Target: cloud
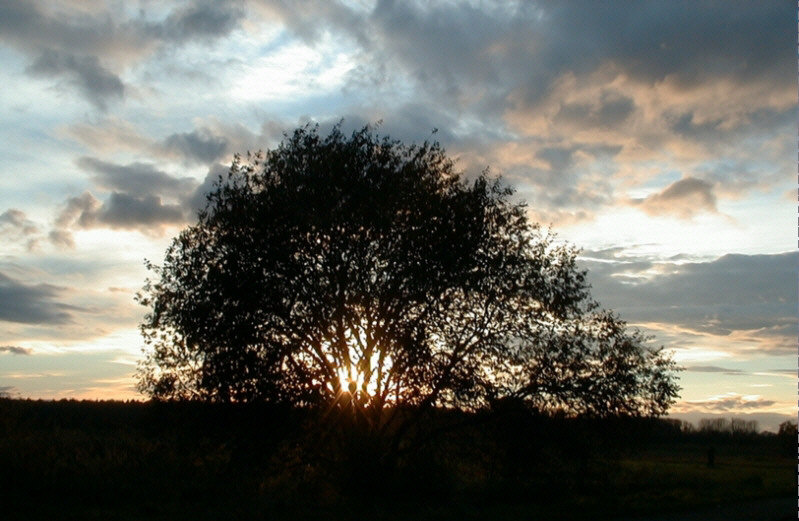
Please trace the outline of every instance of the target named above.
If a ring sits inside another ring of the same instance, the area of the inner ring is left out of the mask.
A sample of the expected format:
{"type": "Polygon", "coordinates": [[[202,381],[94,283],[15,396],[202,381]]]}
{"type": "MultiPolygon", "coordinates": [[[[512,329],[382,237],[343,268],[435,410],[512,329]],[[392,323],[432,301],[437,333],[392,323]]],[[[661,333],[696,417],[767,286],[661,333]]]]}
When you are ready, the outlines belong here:
{"type": "Polygon", "coordinates": [[[598,93],[596,100],[592,102],[575,102],[563,104],[555,114],[553,120],[554,124],[572,127],[580,127],[584,129],[597,128],[616,128],[622,125],[627,118],[633,113],[635,106],[633,99],[613,90],[603,90],[598,93]]]}
{"type": "Polygon", "coordinates": [[[750,411],[760,409],[765,409],[776,404],[775,400],[766,399],[756,395],[741,395],[737,393],[731,392],[723,395],[714,396],[704,400],[694,400],[684,401],[679,408],[684,411],[691,409],[712,412],[721,412],[750,411]]]}
{"type": "MultiPolygon", "coordinates": [[[[372,122],[382,118],[392,136],[416,141],[433,127],[443,129],[437,137],[476,173],[489,165],[519,188],[537,219],[559,225],[588,220],[605,207],[631,204],[630,189],[652,186],[651,179],[676,169],[685,179],[637,204],[645,213],[689,218],[701,212],[716,212],[716,200],[784,183],[785,155],[761,149],[752,135],[766,131],[786,136],[795,115],[794,79],[789,73],[793,58],[775,34],[792,34],[791,10],[775,1],[763,7],[741,4],[732,9],[712,4],[690,5],[641,2],[622,10],[603,6],[595,17],[582,1],[553,4],[514,3],[469,5],[429,4],[381,1],[372,6],[333,1],[300,1],[260,0],[249,4],[193,2],[159,10],[147,5],[139,16],[118,12],[93,15],[64,8],[61,17],[43,7],[19,7],[22,27],[48,28],[54,36],[37,39],[14,28],[12,39],[38,58],[46,48],[79,56],[94,56],[114,75],[151,58],[165,68],[189,41],[209,45],[241,29],[251,36],[278,22],[287,30],[250,59],[278,51],[295,36],[315,52],[333,47],[353,63],[344,90],[347,120],[372,122]],[[87,34],[86,42],[74,42],[78,29],[87,34]]],[[[259,134],[234,123],[207,121],[188,131],[176,131],[159,138],[139,133],[128,124],[111,121],[97,132],[77,124],[71,132],[105,150],[135,150],[145,157],[180,158],[189,164],[212,165],[228,154],[269,146],[266,129],[259,134]]],[[[314,97],[304,110],[330,113],[330,108],[316,109],[314,97]]]]}
{"type": "Polygon", "coordinates": [[[215,164],[210,167],[203,182],[195,188],[191,195],[183,202],[192,217],[205,208],[207,204],[207,196],[213,189],[215,184],[220,178],[224,178],[225,174],[229,171],[229,167],[221,164],[215,164]]]}
{"type": "Polygon", "coordinates": [[[0,321],[30,324],[45,324],[54,325],[72,322],[72,316],[70,312],[79,308],[61,303],[56,300],[65,290],[65,288],[44,283],[33,285],[25,284],[0,272],[0,321]]]}
{"type": "Polygon", "coordinates": [[[32,220],[28,219],[26,214],[21,210],[15,208],[11,208],[0,214],[0,236],[5,240],[7,245],[15,241],[23,242],[27,251],[33,251],[37,246],[39,239],[39,227],[32,220]]]}
{"type": "Polygon", "coordinates": [[[126,165],[113,164],[93,158],[85,157],[77,161],[80,166],[94,173],[92,177],[97,189],[109,192],[103,201],[89,191],[67,199],[55,220],[55,228],[50,232],[49,239],[55,245],[66,248],[74,246],[74,240],[70,230],[105,227],[115,229],[129,229],[151,234],[160,234],[164,226],[183,224],[194,218],[197,212],[206,207],[206,194],[210,192],[219,178],[228,172],[229,167],[218,163],[212,164],[201,184],[193,178],[177,178],[165,173],[149,163],[133,163],[126,165]]]}
{"type": "Polygon", "coordinates": [[[184,223],[194,207],[196,192],[200,184],[192,178],[177,178],[157,169],[152,163],[135,163],[120,165],[89,157],[78,159],[78,165],[91,173],[96,188],[109,194],[102,201],[89,191],[77,196],[68,198],[56,219],[56,227],[50,232],[50,241],[64,247],[75,245],[69,229],[106,227],[116,229],[135,229],[148,233],[160,233],[163,226],[184,223]]]}
{"type": "Polygon", "coordinates": [[[203,0],[188,3],[174,10],[161,24],[149,27],[148,33],[169,42],[180,43],[191,41],[211,41],[217,38],[227,35],[238,26],[239,22],[244,15],[244,10],[239,2],[227,2],[223,3],[210,0],[203,0]]]}
{"type": "MultiPolygon", "coordinates": [[[[470,5],[440,3],[428,4],[388,1],[377,2],[372,9],[363,9],[345,2],[325,1],[283,2],[279,0],[263,0],[255,4],[271,19],[280,18],[292,32],[310,44],[317,44],[330,32],[350,37],[365,53],[364,59],[373,58],[370,66],[383,72],[373,77],[388,84],[397,76],[413,78],[422,89],[447,104],[484,103],[495,109],[512,90],[522,89],[528,102],[536,103],[566,71],[579,76],[595,71],[596,67],[613,63],[630,76],[650,84],[670,78],[687,87],[723,76],[741,82],[760,76],[792,87],[793,78],[784,72],[793,62],[793,54],[781,43],[792,31],[789,6],[771,1],[764,7],[737,3],[735,10],[721,4],[639,2],[622,10],[612,5],[589,7],[581,1],[546,4],[524,2],[470,5]]],[[[625,118],[634,100],[623,95],[613,95],[605,99],[606,109],[594,113],[606,123],[625,118]]]]}
{"type": "Polygon", "coordinates": [[[80,217],[108,225],[113,228],[137,228],[143,225],[150,227],[155,225],[180,223],[184,221],[184,209],[179,205],[163,204],[161,197],[150,195],[139,197],[124,193],[112,192],[109,200],[104,203],[101,209],[94,214],[84,214],[80,217]]]}
{"type": "Polygon", "coordinates": [[[582,258],[582,264],[589,269],[588,280],[592,283],[593,294],[605,306],[620,312],[625,319],[633,323],[676,327],[684,332],[726,338],[725,342],[778,354],[795,352],[795,332],[797,297],[794,287],[785,281],[795,280],[797,256],[794,252],[757,255],[728,254],[709,262],[658,262],[644,261],[628,262],[619,252],[614,251],[603,254],[615,260],[582,258]]]}
{"type": "Polygon", "coordinates": [[[687,177],[674,182],[660,192],[651,195],[643,199],[630,201],[649,215],[657,216],[664,215],[672,215],[684,219],[688,219],[702,212],[717,213],[716,198],[713,192],[713,186],[708,182],[692,177],[687,177]]]}
{"type": "MultiPolygon", "coordinates": [[[[48,234],[48,240],[55,246],[62,249],[71,249],[75,247],[74,237],[72,235],[68,230],[62,229],[53,229],[48,234]]],[[[64,224],[69,224],[68,218],[64,224]]]]}
{"type": "Polygon", "coordinates": [[[145,135],[129,122],[117,117],[108,117],[96,122],[89,123],[85,122],[75,123],[63,128],[59,129],[58,134],[76,141],[91,148],[94,152],[101,152],[105,154],[116,153],[123,151],[133,151],[137,152],[148,151],[153,145],[153,139],[145,135]]]}
{"type": "MultiPolygon", "coordinates": [[[[208,165],[223,158],[226,154],[239,153],[256,148],[261,137],[239,126],[222,125],[215,121],[209,121],[210,126],[202,126],[187,132],[173,132],[161,140],[146,135],[129,122],[116,118],[108,118],[96,123],[79,123],[60,129],[59,133],[77,141],[104,155],[117,153],[123,150],[128,151],[151,158],[161,158],[165,160],[179,159],[189,164],[208,165]]],[[[140,163],[123,167],[111,164],[92,157],[85,157],[78,160],[79,166],[106,175],[113,170],[125,169],[155,170],[152,165],[140,163]]]]}
{"type": "MultiPolygon", "coordinates": [[[[145,195],[140,197],[125,193],[112,192],[106,202],[101,202],[89,192],[84,192],[81,196],[73,197],[68,199],[64,208],[57,218],[57,224],[64,228],[75,226],[82,228],[106,227],[124,229],[136,229],[156,231],[164,224],[179,224],[185,220],[184,208],[176,204],[164,204],[159,196],[145,195]]],[[[55,235],[50,238],[55,242],[66,237],[63,233],[64,229],[57,229],[55,235]]],[[[64,244],[69,244],[69,239],[60,241],[64,244]]]]}
{"type": "Polygon", "coordinates": [[[783,378],[785,377],[795,379],[797,373],[797,369],[773,369],[761,371],[745,371],[738,369],[734,369],[709,365],[707,366],[685,366],[684,370],[689,372],[710,373],[722,374],[728,376],[750,376],[754,375],[759,376],[775,376],[783,378]]]}
{"type": "Polygon", "coordinates": [[[93,196],[90,192],[87,191],[79,196],[68,198],[65,206],[59,214],[56,220],[57,227],[65,228],[75,224],[81,227],[89,227],[95,219],[93,218],[102,206],[102,203],[93,196]]]}
{"type": "Polygon", "coordinates": [[[96,56],[78,56],[48,49],[41,53],[27,70],[35,76],[54,77],[65,77],[76,86],[85,97],[100,110],[106,110],[108,102],[113,99],[121,101],[125,92],[125,87],[119,77],[102,66],[96,56]]]}
{"type": "MultiPolygon", "coordinates": [[[[580,2],[377,2],[253,0],[245,3],[201,1],[140,2],[122,9],[120,2],[19,0],[0,3],[0,45],[4,45],[9,74],[24,73],[17,82],[64,89],[85,103],[88,113],[73,105],[12,95],[8,127],[22,130],[7,142],[8,157],[27,155],[27,164],[40,163],[38,180],[59,190],[62,206],[52,212],[57,225],[49,231],[35,217],[52,198],[29,187],[7,193],[9,212],[0,216],[0,238],[25,262],[74,267],[86,252],[57,257],[18,251],[33,238],[61,248],[72,248],[82,229],[136,230],[150,235],[189,221],[232,153],[274,146],[283,131],[316,116],[324,127],[342,116],[354,127],[384,119],[383,132],[407,142],[429,138],[431,129],[469,175],[490,167],[517,188],[534,219],[559,226],[589,219],[651,192],[635,205],[641,212],[685,218],[728,209],[727,200],[754,192],[783,193],[787,187],[784,173],[792,157],[796,104],[793,50],[783,44],[793,35],[793,7],[784,2],[734,3],[638,2],[622,8],[580,2]],[[234,87],[248,69],[274,62],[275,55],[299,64],[264,72],[251,84],[269,89],[274,79],[292,93],[261,104],[242,100],[234,87]],[[68,157],[78,155],[83,180],[74,175],[68,157]],[[329,58],[336,68],[336,81],[325,80],[329,58]],[[48,149],[37,151],[27,145],[35,141],[48,149]],[[58,142],[67,133],[75,143],[58,142]],[[53,136],[53,121],[63,130],[53,136]]],[[[628,256],[621,250],[599,252],[589,261],[595,296],[628,319],[672,336],[670,347],[683,341],[711,352],[761,349],[767,355],[795,350],[795,297],[775,287],[796,276],[775,259],[753,258],[692,262],[628,256]]],[[[29,289],[44,281],[78,287],[76,279],[24,277],[2,270],[29,289]]],[[[57,306],[72,289],[42,297],[44,310],[74,314],[57,306]]],[[[101,285],[132,286],[133,268],[101,285]]],[[[28,345],[26,336],[7,337],[5,343],[28,345]]],[[[53,88],[31,89],[48,97],[53,88]]],[[[51,327],[54,337],[69,327],[51,327]]],[[[32,178],[36,190],[48,188],[32,178]]],[[[143,249],[157,242],[142,240],[143,249]]],[[[636,233],[632,221],[626,235],[636,233]]]]}
{"type": "Polygon", "coordinates": [[[80,167],[93,172],[92,179],[98,188],[129,194],[136,197],[157,195],[162,196],[179,197],[194,189],[197,183],[193,178],[176,178],[158,169],[151,163],[133,163],[126,165],[120,165],[89,157],[81,157],[77,162],[80,167]]]}
{"type": "Polygon", "coordinates": [[[65,79],[72,85],[91,103],[100,110],[105,110],[109,101],[121,99],[125,93],[125,87],[117,73],[103,65],[100,55],[118,61],[132,50],[146,43],[129,28],[120,28],[112,21],[110,16],[93,18],[83,13],[68,13],[68,9],[50,13],[36,2],[12,1],[0,6],[0,39],[16,47],[32,58],[32,62],[26,70],[30,75],[48,78],[65,79]]]}
{"type": "Polygon", "coordinates": [[[67,51],[82,55],[95,55],[102,53],[117,60],[129,59],[133,52],[135,56],[148,47],[141,23],[122,24],[114,20],[112,13],[88,13],[77,11],[72,11],[64,5],[61,9],[55,9],[40,2],[21,0],[12,0],[4,3],[0,7],[0,38],[27,53],[38,55],[44,50],[67,51]]]}
{"type": "Polygon", "coordinates": [[[31,235],[38,232],[38,227],[31,220],[27,219],[26,214],[22,211],[18,209],[12,208],[0,214],[0,229],[11,229],[25,236],[31,235]]]}
{"type": "Polygon", "coordinates": [[[18,355],[28,355],[32,354],[32,350],[28,348],[25,348],[17,346],[0,346],[0,353],[8,353],[18,355]]]}
{"type": "MultiPolygon", "coordinates": [[[[500,171],[520,187],[530,187],[525,196],[540,217],[590,216],[604,206],[627,203],[627,191],[676,166],[683,172],[703,172],[717,190],[689,181],[664,194],[667,199],[690,187],[677,204],[659,205],[656,197],[641,208],[653,213],[668,211],[680,217],[716,210],[716,198],[739,195],[720,189],[727,166],[716,165],[720,157],[735,158],[742,182],[734,184],[737,191],[753,189],[752,179],[771,186],[783,180],[761,173],[785,171],[778,154],[758,154],[755,134],[790,128],[795,114],[795,81],[790,72],[794,57],[775,34],[792,35],[790,6],[769,2],[764,10],[742,3],[732,10],[722,5],[642,2],[624,9],[607,6],[586,8],[585,2],[493,4],[462,6],[381,1],[370,11],[335,2],[287,4],[267,1],[258,4],[277,14],[294,33],[311,44],[320,45],[328,32],[346,35],[359,47],[359,66],[352,73],[353,88],[382,101],[397,84],[411,84],[415,103],[439,114],[458,115],[449,148],[464,151],[465,160],[500,171]],[[594,149],[601,144],[613,152],[598,154],[594,149]],[[771,157],[764,164],[751,158],[771,157]],[[709,172],[718,167],[721,179],[709,172]]],[[[403,98],[383,109],[381,116],[387,122],[404,114],[403,98]]],[[[433,120],[431,127],[448,128],[433,120]]]]}
{"type": "Polygon", "coordinates": [[[369,44],[368,31],[368,13],[356,11],[352,5],[347,5],[339,1],[332,1],[316,0],[297,2],[286,2],[279,0],[261,0],[253,3],[256,11],[264,18],[273,20],[277,19],[286,24],[287,28],[307,43],[316,43],[323,35],[326,30],[334,30],[341,32],[354,34],[362,44],[369,44]],[[318,23],[312,23],[314,18],[313,13],[318,23]]]}
{"type": "MultiPolygon", "coordinates": [[[[617,70],[640,83],[652,85],[670,78],[686,92],[692,86],[725,77],[738,84],[760,77],[792,87],[793,78],[783,72],[795,59],[776,34],[789,35],[794,29],[785,19],[790,9],[774,1],[761,10],[756,5],[737,5],[735,10],[725,5],[642,2],[621,10],[612,5],[588,7],[579,1],[545,5],[526,3],[477,7],[448,4],[422,5],[384,0],[359,19],[353,10],[345,13],[342,5],[324,10],[332,15],[321,19],[361,41],[368,40],[369,50],[417,80],[419,86],[445,102],[456,103],[465,99],[465,90],[478,85],[484,102],[493,97],[492,109],[509,93],[508,89],[523,93],[527,103],[535,105],[553,90],[557,80],[569,72],[578,79],[612,63],[617,70]]],[[[575,109],[582,125],[587,118],[591,124],[608,125],[627,119],[636,100],[622,92],[599,92],[596,105],[582,112],[577,104],[564,110],[575,109]]],[[[291,14],[289,26],[301,32],[311,24],[321,25],[316,11],[298,5],[291,14]]]]}
{"type": "Polygon", "coordinates": [[[203,164],[208,164],[218,159],[228,151],[228,139],[214,134],[207,128],[203,128],[186,133],[176,133],[172,134],[165,139],[163,145],[168,150],[175,151],[179,153],[184,157],[191,161],[203,164]]]}
{"type": "Polygon", "coordinates": [[[691,372],[716,373],[722,373],[726,375],[746,375],[747,373],[737,369],[732,369],[715,366],[686,366],[684,370],[691,372]]]}
{"type": "Polygon", "coordinates": [[[227,35],[237,27],[244,14],[241,4],[212,2],[206,0],[181,3],[160,19],[152,20],[153,8],[146,14],[146,7],[128,14],[122,10],[89,12],[63,3],[56,8],[35,1],[13,0],[0,6],[0,40],[10,44],[30,57],[32,61],[27,71],[34,76],[66,80],[76,88],[80,94],[98,109],[106,110],[109,101],[122,99],[128,90],[119,73],[163,47],[184,45],[193,42],[208,43],[227,35]]]}

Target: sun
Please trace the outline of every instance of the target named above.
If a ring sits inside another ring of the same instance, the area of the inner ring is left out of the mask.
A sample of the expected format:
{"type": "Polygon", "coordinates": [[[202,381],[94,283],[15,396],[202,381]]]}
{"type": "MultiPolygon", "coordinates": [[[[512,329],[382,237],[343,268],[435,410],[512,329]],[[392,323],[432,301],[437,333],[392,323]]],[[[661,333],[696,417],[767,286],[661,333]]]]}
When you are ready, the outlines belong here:
{"type": "Polygon", "coordinates": [[[323,354],[320,354],[326,361],[332,372],[328,372],[324,386],[333,396],[335,400],[349,395],[359,403],[366,406],[373,403],[384,404],[392,402],[398,398],[398,382],[394,373],[393,358],[384,345],[374,335],[371,323],[366,319],[355,320],[340,332],[340,337],[336,338],[332,336],[324,339],[321,343],[323,354]]]}
{"type": "Polygon", "coordinates": [[[340,367],[337,371],[341,393],[357,394],[363,397],[370,397],[375,395],[378,389],[378,383],[374,372],[370,371],[371,375],[367,382],[367,375],[357,367],[357,364],[353,364],[348,367],[340,367]]]}
{"type": "Polygon", "coordinates": [[[362,385],[364,376],[358,372],[356,368],[352,366],[347,368],[341,367],[337,370],[341,392],[348,392],[353,395],[362,385]]]}

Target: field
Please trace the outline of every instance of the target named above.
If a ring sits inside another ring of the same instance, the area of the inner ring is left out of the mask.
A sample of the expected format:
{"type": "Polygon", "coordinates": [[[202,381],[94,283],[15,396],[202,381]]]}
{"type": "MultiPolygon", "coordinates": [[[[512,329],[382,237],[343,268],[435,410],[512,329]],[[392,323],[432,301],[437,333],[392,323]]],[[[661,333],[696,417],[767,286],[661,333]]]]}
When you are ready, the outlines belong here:
{"type": "Polygon", "coordinates": [[[477,415],[444,412],[427,422],[452,426],[442,436],[424,438],[425,443],[390,467],[377,465],[361,439],[339,435],[335,444],[314,430],[314,418],[306,412],[260,406],[227,407],[187,403],[53,402],[0,399],[0,499],[4,519],[202,520],[221,519],[467,519],[616,519],[620,517],[686,511],[716,504],[796,495],[796,439],[773,435],[684,432],[674,422],[619,419],[601,421],[543,417],[516,410],[477,415]],[[708,466],[708,452],[712,447],[714,463],[708,466]]]}

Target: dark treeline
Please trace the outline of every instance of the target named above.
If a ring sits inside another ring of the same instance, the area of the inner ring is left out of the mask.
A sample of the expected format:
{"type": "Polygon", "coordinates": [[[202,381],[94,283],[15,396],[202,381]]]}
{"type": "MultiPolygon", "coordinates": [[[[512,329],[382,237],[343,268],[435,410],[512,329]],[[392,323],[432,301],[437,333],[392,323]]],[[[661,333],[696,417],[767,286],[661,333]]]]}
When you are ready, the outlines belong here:
{"type": "Polygon", "coordinates": [[[191,402],[139,402],[39,401],[2,399],[0,403],[0,498],[5,519],[64,519],[313,519],[323,515],[331,519],[401,519],[411,515],[434,519],[543,516],[552,519],[577,519],[592,511],[595,518],[708,503],[717,500],[792,493],[796,432],[768,433],[698,430],[678,421],[640,418],[590,419],[538,414],[510,402],[477,414],[439,410],[408,436],[414,443],[391,465],[380,460],[358,428],[339,421],[334,434],[318,426],[330,424],[311,411],[252,404],[242,406],[191,402]],[[708,467],[707,456],[712,447],[714,467],[708,467]]]}

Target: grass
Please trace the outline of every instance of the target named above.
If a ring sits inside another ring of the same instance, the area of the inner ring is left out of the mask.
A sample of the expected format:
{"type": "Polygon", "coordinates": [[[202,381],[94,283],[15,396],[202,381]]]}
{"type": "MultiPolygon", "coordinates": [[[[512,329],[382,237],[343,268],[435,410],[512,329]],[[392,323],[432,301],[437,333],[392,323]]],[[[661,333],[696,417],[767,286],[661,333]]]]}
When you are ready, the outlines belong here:
{"type": "Polygon", "coordinates": [[[622,515],[689,510],[714,503],[795,495],[795,441],[764,435],[735,436],[718,434],[681,433],[665,422],[625,421],[590,422],[519,415],[487,418],[451,431],[389,470],[376,465],[358,444],[316,447],[308,418],[302,412],[261,407],[220,407],[197,404],[151,404],[108,402],[41,402],[0,399],[0,516],[4,519],[170,520],[253,519],[287,520],[404,519],[610,519],[622,515]],[[715,466],[707,466],[707,449],[714,446],[715,466]]]}
{"type": "Polygon", "coordinates": [[[619,500],[630,511],[654,511],[687,510],[709,504],[723,504],[772,497],[793,495],[795,491],[794,459],[785,457],[757,443],[725,439],[722,443],[709,441],[704,444],[688,443],[678,444],[674,443],[644,451],[635,458],[624,458],[617,462],[618,482],[624,485],[617,493],[619,500]],[[715,448],[715,463],[711,468],[707,463],[708,444],[715,448]]]}

